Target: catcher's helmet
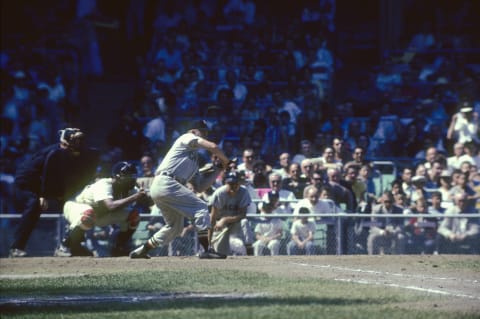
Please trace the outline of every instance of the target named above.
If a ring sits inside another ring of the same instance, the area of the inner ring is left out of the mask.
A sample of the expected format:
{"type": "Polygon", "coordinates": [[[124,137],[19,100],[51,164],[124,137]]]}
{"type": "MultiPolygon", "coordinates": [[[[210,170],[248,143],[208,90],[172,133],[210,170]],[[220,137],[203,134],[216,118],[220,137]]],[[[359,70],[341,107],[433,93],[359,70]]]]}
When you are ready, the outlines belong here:
{"type": "Polygon", "coordinates": [[[124,161],[115,164],[112,169],[112,177],[123,179],[121,178],[137,178],[137,173],[138,175],[137,169],[134,164],[124,161]]]}
{"type": "Polygon", "coordinates": [[[190,125],[188,127],[189,130],[194,129],[202,130],[204,131],[208,131],[209,129],[209,127],[206,121],[204,120],[197,120],[190,123],[190,125]]]}
{"type": "Polygon", "coordinates": [[[136,183],[137,174],[137,170],[134,164],[124,161],[115,164],[112,169],[112,176],[115,180],[115,185],[118,185],[121,189],[128,190],[132,189],[136,183]]]}

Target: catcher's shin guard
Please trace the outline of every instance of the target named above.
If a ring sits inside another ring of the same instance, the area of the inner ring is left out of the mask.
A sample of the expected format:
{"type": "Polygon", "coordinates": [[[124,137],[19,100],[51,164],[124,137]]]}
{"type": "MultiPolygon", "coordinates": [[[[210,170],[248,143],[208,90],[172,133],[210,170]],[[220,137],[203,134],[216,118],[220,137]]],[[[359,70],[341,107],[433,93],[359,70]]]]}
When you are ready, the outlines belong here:
{"type": "Polygon", "coordinates": [[[129,230],[121,232],[118,233],[115,244],[112,248],[111,252],[111,256],[114,257],[128,256],[130,247],[129,248],[130,241],[132,236],[135,231],[135,229],[129,229],[129,230]]]}
{"type": "Polygon", "coordinates": [[[67,238],[65,239],[63,244],[69,248],[72,256],[93,256],[93,253],[86,248],[81,245],[85,238],[85,230],[80,227],[81,226],[77,226],[73,229],[72,229],[67,238]]]}

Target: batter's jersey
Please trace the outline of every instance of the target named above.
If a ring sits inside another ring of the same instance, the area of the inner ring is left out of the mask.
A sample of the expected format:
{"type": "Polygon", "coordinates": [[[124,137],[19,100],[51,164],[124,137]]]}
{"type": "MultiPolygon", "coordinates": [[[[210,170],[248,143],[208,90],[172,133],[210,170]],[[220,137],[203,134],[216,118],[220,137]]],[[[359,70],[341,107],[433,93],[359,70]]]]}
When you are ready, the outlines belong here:
{"type": "Polygon", "coordinates": [[[199,152],[198,154],[199,147],[197,142],[199,138],[192,133],[185,133],[178,138],[167,153],[156,171],[156,176],[162,172],[167,172],[174,175],[175,177],[185,181],[189,181],[199,169],[199,152]]]}
{"type": "Polygon", "coordinates": [[[218,213],[217,218],[219,219],[223,217],[230,216],[234,216],[238,215],[240,210],[247,207],[251,202],[251,198],[248,191],[245,187],[241,186],[236,193],[232,196],[228,193],[227,189],[228,185],[223,185],[216,190],[211,196],[209,204],[214,207],[218,208],[218,213]]]}

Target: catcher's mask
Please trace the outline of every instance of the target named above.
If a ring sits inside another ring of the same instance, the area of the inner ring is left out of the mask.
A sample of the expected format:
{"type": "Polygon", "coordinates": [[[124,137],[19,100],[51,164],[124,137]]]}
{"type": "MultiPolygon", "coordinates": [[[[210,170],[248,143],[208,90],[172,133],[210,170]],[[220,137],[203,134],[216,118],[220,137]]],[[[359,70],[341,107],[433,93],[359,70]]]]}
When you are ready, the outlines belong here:
{"type": "Polygon", "coordinates": [[[84,141],[84,134],[80,129],[76,128],[66,128],[64,129],[59,131],[60,137],[60,143],[65,147],[72,150],[72,151],[77,152],[81,149],[84,141]]]}

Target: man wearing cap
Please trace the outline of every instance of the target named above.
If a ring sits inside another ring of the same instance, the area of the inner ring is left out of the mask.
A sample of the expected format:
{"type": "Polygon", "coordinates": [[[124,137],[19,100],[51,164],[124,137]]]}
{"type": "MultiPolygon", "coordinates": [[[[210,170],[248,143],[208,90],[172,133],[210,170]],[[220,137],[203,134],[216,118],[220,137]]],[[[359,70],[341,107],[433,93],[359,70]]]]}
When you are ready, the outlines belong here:
{"type": "Polygon", "coordinates": [[[220,172],[228,166],[229,160],[217,144],[206,139],[208,128],[206,121],[200,120],[192,123],[188,131],[176,139],[172,146],[157,169],[150,188],[150,195],[155,204],[161,211],[166,224],[159,230],[145,243],[130,253],[130,258],[150,258],[148,252],[155,248],[167,245],[182,232],[184,225],[184,218],[192,220],[197,231],[205,231],[211,227],[207,203],[197,196],[194,191],[185,186],[186,182],[190,181],[194,182],[195,191],[202,192],[212,184],[220,172]],[[216,167],[214,173],[199,181],[197,179],[200,164],[200,157],[199,150],[207,150],[219,159],[222,167],[216,167]]]}
{"type": "Polygon", "coordinates": [[[474,112],[469,102],[462,102],[460,106],[460,112],[453,115],[452,119],[447,132],[447,139],[452,140],[455,142],[463,143],[463,144],[471,142],[478,143],[480,142],[478,136],[479,123],[478,114],[474,112]]]}
{"type": "Polygon", "coordinates": [[[426,190],[425,191],[425,186],[427,182],[427,178],[425,176],[421,175],[417,175],[412,178],[412,184],[414,188],[414,189],[411,195],[410,202],[412,204],[413,204],[420,198],[428,198],[428,194],[426,190]]]}
{"type": "Polygon", "coordinates": [[[77,128],[67,128],[59,131],[60,142],[46,147],[34,154],[22,164],[16,172],[15,183],[15,193],[16,209],[22,212],[22,217],[14,235],[14,239],[9,252],[9,257],[24,257],[28,255],[25,249],[27,242],[43,211],[61,212],[65,200],[72,196],[93,180],[99,156],[98,151],[84,146],[84,134],[77,128]]]}
{"type": "Polygon", "coordinates": [[[243,233],[240,221],[246,217],[247,208],[251,202],[251,198],[247,189],[241,186],[238,172],[231,171],[227,174],[224,181],[224,185],[216,190],[211,196],[209,204],[211,208],[210,219],[211,217],[212,228],[209,232],[209,237],[214,250],[218,253],[226,256],[230,254],[230,243],[231,237],[237,240],[243,240],[243,233]]]}

